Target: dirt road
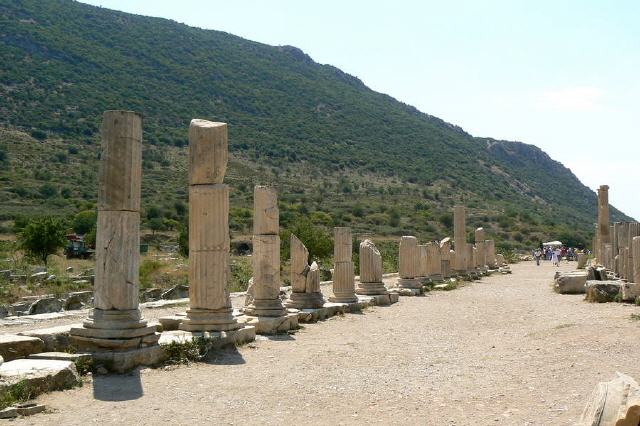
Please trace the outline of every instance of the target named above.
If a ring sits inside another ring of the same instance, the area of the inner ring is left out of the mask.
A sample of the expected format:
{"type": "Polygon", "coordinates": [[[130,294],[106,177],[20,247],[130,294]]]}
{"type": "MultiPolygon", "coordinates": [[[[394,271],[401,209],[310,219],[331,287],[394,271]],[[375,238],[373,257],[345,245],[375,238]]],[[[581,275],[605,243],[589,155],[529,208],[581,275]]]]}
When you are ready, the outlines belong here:
{"type": "Polygon", "coordinates": [[[159,370],[146,369],[128,376],[99,376],[78,389],[40,397],[54,412],[18,420],[14,424],[216,424],[258,425],[321,424],[490,425],[569,425],[576,421],[596,382],[610,379],[618,369],[640,380],[640,321],[630,319],[632,313],[640,314],[640,307],[617,304],[588,304],[579,296],[556,295],[549,286],[554,270],[549,264],[538,267],[529,262],[513,266],[513,276],[495,275],[451,292],[432,292],[425,297],[403,298],[395,306],[374,308],[359,315],[348,315],[308,326],[293,336],[259,340],[254,344],[217,354],[210,362],[159,370]]]}

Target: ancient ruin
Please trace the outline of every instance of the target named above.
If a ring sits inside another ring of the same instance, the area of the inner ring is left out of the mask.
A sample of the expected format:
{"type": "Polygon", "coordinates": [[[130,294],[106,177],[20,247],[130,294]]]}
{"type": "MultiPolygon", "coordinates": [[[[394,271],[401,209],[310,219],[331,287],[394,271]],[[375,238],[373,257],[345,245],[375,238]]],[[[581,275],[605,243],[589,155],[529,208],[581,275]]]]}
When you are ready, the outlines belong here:
{"type": "Polygon", "coordinates": [[[351,229],[346,227],[336,227],[334,230],[334,261],[333,284],[333,295],[328,299],[334,303],[354,303],[358,301],[355,290],[355,282],[354,265],[352,259],[352,238],[351,229]]]}
{"type": "Polygon", "coordinates": [[[324,305],[325,301],[320,288],[320,273],[318,265],[314,261],[310,266],[308,262],[309,252],[305,246],[295,235],[291,234],[290,241],[290,277],[292,290],[289,298],[285,301],[284,305],[289,308],[302,309],[311,309],[320,308],[324,305]]]}
{"type": "Polygon", "coordinates": [[[162,358],[162,352],[158,344],[159,336],[155,327],[149,326],[139,310],[139,277],[140,207],[142,140],[142,118],[140,114],[128,111],[106,111],[103,116],[101,131],[102,150],[99,174],[98,209],[94,295],[94,307],[81,327],[71,328],[70,335],[77,350],[92,353],[96,361],[106,362],[118,371],[128,370],[138,365],[153,365],[162,358]]]}
{"type": "Polygon", "coordinates": [[[420,252],[417,239],[412,236],[402,236],[399,245],[399,274],[398,287],[404,289],[421,291],[423,285],[421,280],[419,279],[420,273],[420,252]]]}
{"type": "Polygon", "coordinates": [[[382,281],[383,271],[382,257],[379,251],[373,242],[368,239],[366,239],[360,243],[359,249],[360,269],[360,278],[356,290],[356,294],[361,295],[385,295],[388,293],[386,288],[382,281]]]}
{"type": "Polygon", "coordinates": [[[466,244],[466,231],[465,218],[466,214],[464,206],[454,206],[454,243],[455,257],[453,265],[454,274],[463,275],[467,273],[467,264],[468,250],[466,244]]]}

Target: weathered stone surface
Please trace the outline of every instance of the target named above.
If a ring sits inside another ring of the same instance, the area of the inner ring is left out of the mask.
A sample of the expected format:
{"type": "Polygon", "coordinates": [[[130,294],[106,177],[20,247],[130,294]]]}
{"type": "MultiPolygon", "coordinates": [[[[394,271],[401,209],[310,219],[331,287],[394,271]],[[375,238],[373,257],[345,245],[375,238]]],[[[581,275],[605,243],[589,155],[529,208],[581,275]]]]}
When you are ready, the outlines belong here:
{"type": "Polygon", "coordinates": [[[47,313],[58,312],[62,311],[63,307],[63,302],[57,298],[53,297],[48,297],[37,300],[33,303],[28,310],[28,314],[30,315],[47,313]]]}
{"type": "Polygon", "coordinates": [[[14,418],[18,416],[17,408],[15,407],[8,407],[0,411],[0,419],[7,419],[14,418]]]}
{"type": "Polygon", "coordinates": [[[180,325],[186,318],[186,314],[181,315],[173,315],[165,316],[158,319],[162,327],[162,332],[177,330],[179,329],[180,325]]]}
{"type": "Polygon", "coordinates": [[[192,185],[189,189],[189,252],[214,251],[229,252],[230,244],[228,216],[229,218],[229,187],[225,184],[217,184],[215,185],[192,185]]]}
{"type": "Polygon", "coordinates": [[[276,317],[262,316],[252,316],[240,317],[238,321],[248,326],[255,327],[255,332],[258,334],[268,335],[281,333],[285,333],[289,331],[297,330],[299,328],[298,321],[298,315],[295,313],[288,313],[276,317]]]}
{"type": "Polygon", "coordinates": [[[46,408],[46,406],[41,404],[33,403],[25,403],[21,404],[18,404],[16,407],[17,414],[24,416],[28,416],[36,414],[43,412],[46,408]]]}
{"type": "Polygon", "coordinates": [[[70,346],[69,332],[73,328],[80,327],[82,324],[68,324],[70,325],[65,325],[47,328],[30,330],[17,333],[19,335],[36,338],[40,339],[44,344],[42,351],[46,352],[63,351],[69,350],[70,346]]]}
{"type": "Polygon", "coordinates": [[[621,283],[621,297],[623,301],[630,302],[635,302],[636,299],[640,297],[640,284],[634,283],[627,283],[621,283]]]}
{"type": "Polygon", "coordinates": [[[142,299],[146,302],[156,301],[160,299],[162,294],[164,290],[160,288],[152,288],[148,289],[143,292],[142,299]]]}
{"type": "Polygon", "coordinates": [[[253,235],[279,235],[279,211],[277,201],[277,193],[275,188],[258,185],[254,187],[254,212],[253,235]]]}
{"type": "Polygon", "coordinates": [[[604,245],[610,242],[610,231],[609,208],[608,193],[609,187],[606,185],[601,185],[598,189],[598,218],[597,239],[596,256],[601,264],[605,257],[604,249],[604,245]]]}
{"type": "Polygon", "coordinates": [[[172,300],[185,298],[189,297],[189,293],[190,287],[182,284],[179,284],[161,293],[161,299],[168,300],[172,300]]]}
{"type": "Polygon", "coordinates": [[[254,341],[256,336],[256,329],[252,326],[243,325],[236,330],[228,331],[191,332],[185,331],[171,331],[162,333],[159,343],[161,347],[176,343],[181,344],[189,342],[195,338],[207,338],[212,349],[217,349],[229,345],[234,345],[239,346],[254,341]]]}
{"type": "Polygon", "coordinates": [[[427,249],[427,244],[418,244],[419,265],[417,277],[429,277],[429,261],[427,249]]]}
{"type": "Polygon", "coordinates": [[[166,359],[166,354],[157,343],[158,335],[155,342],[146,347],[140,347],[135,349],[127,350],[109,351],[91,352],[95,365],[101,364],[110,370],[117,373],[123,373],[141,365],[148,366],[154,366],[159,364],[166,359]]]}
{"type": "Polygon", "coordinates": [[[371,240],[366,239],[360,243],[359,249],[360,269],[360,278],[356,290],[356,294],[363,295],[386,295],[387,291],[382,281],[383,269],[381,254],[375,245],[371,240]]]}
{"type": "Polygon", "coordinates": [[[585,285],[587,281],[587,271],[577,271],[575,272],[561,273],[555,280],[554,288],[557,293],[564,294],[584,294],[586,291],[585,285]]]}
{"type": "Polygon", "coordinates": [[[353,246],[351,229],[347,227],[334,227],[334,262],[347,262],[352,261],[352,252],[353,246]]]}
{"type": "Polygon", "coordinates": [[[577,269],[583,269],[586,267],[587,259],[588,259],[586,254],[584,253],[579,253],[577,256],[577,269]]]}
{"type": "Polygon", "coordinates": [[[617,377],[608,382],[600,382],[594,390],[587,403],[580,419],[579,425],[584,426],[608,426],[612,425],[621,426],[637,426],[640,422],[640,388],[637,382],[629,376],[617,372],[617,377]]]}
{"type": "Polygon", "coordinates": [[[7,388],[20,382],[30,390],[34,396],[41,393],[56,390],[62,390],[71,388],[79,383],[79,377],[74,363],[70,361],[30,359],[18,359],[12,361],[6,362],[0,365],[0,378],[2,381],[1,387],[7,388]]]}
{"type": "Polygon", "coordinates": [[[402,236],[399,245],[399,270],[400,278],[407,279],[412,279],[419,276],[420,260],[420,255],[418,247],[418,242],[415,236],[402,236]]]}
{"type": "Polygon", "coordinates": [[[486,240],[485,242],[486,258],[488,266],[493,269],[499,266],[496,261],[495,244],[494,240],[486,240]]]}
{"type": "Polygon", "coordinates": [[[484,228],[480,227],[475,230],[474,235],[475,245],[477,250],[476,267],[479,268],[484,269],[487,264],[486,260],[485,241],[485,232],[484,228]]]}
{"type": "Polygon", "coordinates": [[[431,242],[426,245],[427,257],[427,276],[434,280],[438,281],[443,279],[441,250],[438,243],[431,242]]]}
{"type": "Polygon", "coordinates": [[[75,363],[80,362],[87,362],[92,359],[92,355],[88,353],[78,353],[56,352],[43,352],[41,353],[29,355],[28,359],[42,359],[47,360],[70,361],[75,363]]]}
{"type": "Polygon", "coordinates": [[[600,303],[613,302],[621,291],[622,281],[591,281],[587,280],[586,285],[586,300],[590,302],[600,303]]]}
{"type": "Polygon", "coordinates": [[[637,236],[632,239],[632,249],[633,273],[632,282],[640,284],[640,236],[637,236]]]}
{"type": "Polygon", "coordinates": [[[308,264],[308,251],[304,244],[292,233],[290,241],[290,276],[292,291],[284,305],[289,308],[304,309],[320,308],[324,305],[325,301],[320,289],[320,274],[319,267],[315,261],[310,267],[308,264]]]}
{"type": "Polygon", "coordinates": [[[190,124],[189,131],[189,159],[190,163],[189,174],[189,185],[197,185],[218,184],[222,183],[225,175],[228,161],[228,132],[226,123],[215,122],[199,119],[193,119],[190,124]]]}
{"type": "Polygon", "coordinates": [[[495,257],[497,266],[501,267],[507,265],[506,261],[503,255],[501,254],[496,254],[495,257]]]}
{"type": "Polygon", "coordinates": [[[69,293],[64,303],[64,311],[73,310],[77,310],[82,309],[89,305],[93,297],[93,291],[79,291],[69,293]]]}
{"type": "Polygon", "coordinates": [[[44,348],[44,343],[41,339],[34,337],[10,334],[2,334],[0,337],[0,355],[5,361],[9,361],[25,357],[34,353],[42,352],[44,348]]]}
{"type": "Polygon", "coordinates": [[[335,303],[350,303],[358,301],[355,291],[355,282],[354,265],[352,261],[345,261],[343,262],[336,262],[334,266],[333,283],[333,295],[328,300],[335,303]]]}

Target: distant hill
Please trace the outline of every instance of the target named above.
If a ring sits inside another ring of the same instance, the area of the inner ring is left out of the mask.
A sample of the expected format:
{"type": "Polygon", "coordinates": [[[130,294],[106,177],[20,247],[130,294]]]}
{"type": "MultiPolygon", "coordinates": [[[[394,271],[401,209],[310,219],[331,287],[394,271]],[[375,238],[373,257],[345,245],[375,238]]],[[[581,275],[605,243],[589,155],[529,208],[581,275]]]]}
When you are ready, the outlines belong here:
{"type": "MultiPolygon", "coordinates": [[[[185,216],[187,127],[193,117],[229,122],[232,159],[228,180],[232,185],[232,230],[237,233],[250,233],[252,184],[269,183],[279,187],[283,227],[303,216],[325,226],[349,225],[359,232],[394,235],[411,232],[430,239],[448,234],[450,207],[461,202],[470,208],[469,226],[484,225],[504,247],[528,246],[548,237],[589,241],[596,215],[596,195],[563,166],[536,147],[520,143],[472,137],[462,129],[366,87],[359,79],[331,66],[318,64],[296,47],[264,45],[222,32],[198,29],[164,19],[137,16],[65,0],[0,0],[0,217],[8,222],[17,215],[49,212],[68,216],[95,203],[100,119],[106,109],[130,109],[144,113],[144,204],[146,218],[161,217],[182,221],[185,216]]],[[[613,219],[629,219],[612,208],[613,219]]]]}

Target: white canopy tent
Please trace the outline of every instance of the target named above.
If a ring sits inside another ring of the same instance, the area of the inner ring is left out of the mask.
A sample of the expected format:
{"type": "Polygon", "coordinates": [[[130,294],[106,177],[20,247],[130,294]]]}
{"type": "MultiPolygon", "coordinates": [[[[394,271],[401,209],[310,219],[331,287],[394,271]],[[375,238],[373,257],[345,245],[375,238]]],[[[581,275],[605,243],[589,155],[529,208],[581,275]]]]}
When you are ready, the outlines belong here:
{"type": "Polygon", "coordinates": [[[553,241],[549,242],[543,243],[543,246],[548,247],[558,247],[563,246],[563,243],[559,241],[553,241]]]}

